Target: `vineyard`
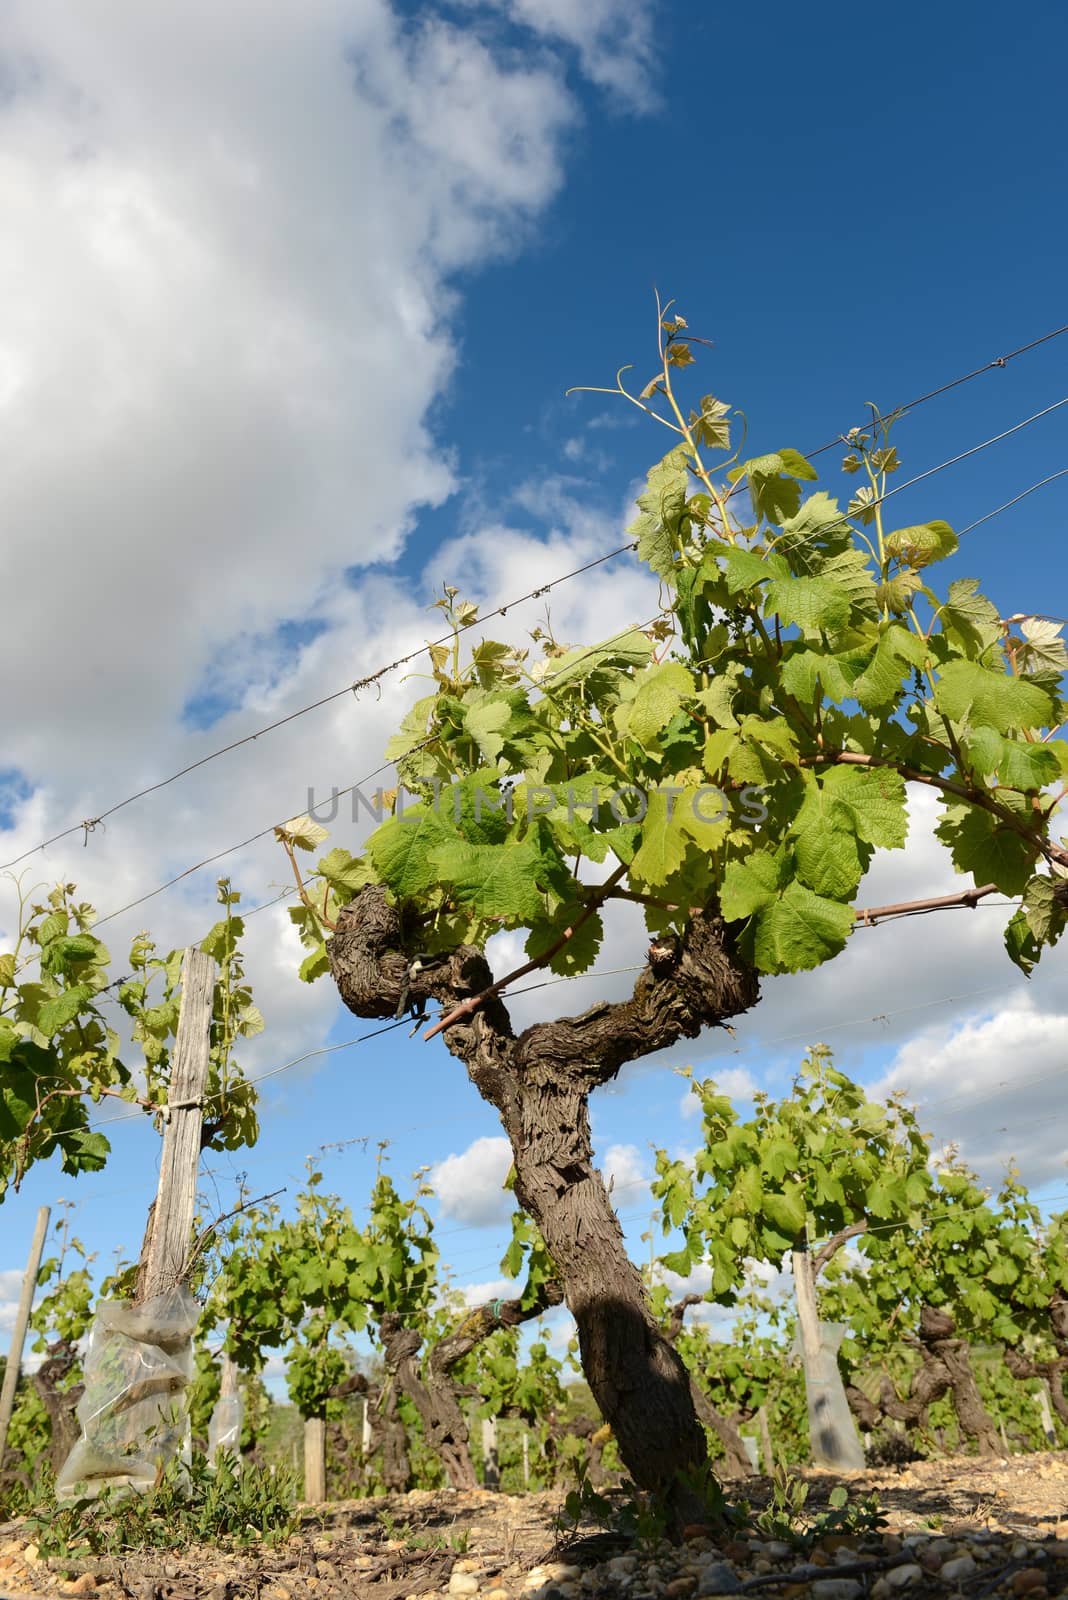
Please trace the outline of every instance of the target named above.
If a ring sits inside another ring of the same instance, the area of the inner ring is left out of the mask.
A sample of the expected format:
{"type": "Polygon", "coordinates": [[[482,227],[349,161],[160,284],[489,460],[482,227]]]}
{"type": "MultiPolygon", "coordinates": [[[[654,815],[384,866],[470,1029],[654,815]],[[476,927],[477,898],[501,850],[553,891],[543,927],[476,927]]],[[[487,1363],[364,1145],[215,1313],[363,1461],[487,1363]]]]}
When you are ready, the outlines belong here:
{"type": "MultiPolygon", "coordinates": [[[[955,1148],[937,1148],[905,1097],[872,1098],[814,1038],[779,1097],[757,1089],[746,1112],[709,1077],[689,1076],[700,1124],[693,1153],[657,1149],[649,1199],[648,1260],[634,1262],[591,1140],[590,1098],[631,1062],[698,1042],[758,1005],[762,979],[820,969],[859,938],[877,961],[878,923],[919,914],[950,918],[988,900],[1004,908],[1006,960],[1030,974],[1068,923],[1068,843],[1058,836],[1068,776],[1061,626],[1040,615],[1009,617],[966,576],[939,585],[931,570],[957,556],[960,538],[943,519],[894,527],[898,412],[847,436],[845,509],[795,448],[743,460],[743,419],[711,394],[683,401],[696,342],[670,307],[658,317],[658,364],[643,389],[610,391],[674,432],[676,443],[650,472],[626,549],[659,584],[660,610],[592,645],[537,631],[524,647],[482,636],[479,608],[450,586],[439,603],[447,633],[427,647],[433,690],[415,701],[384,753],[395,779],[366,838],[336,844],[313,814],[291,818],[271,830],[293,881],[287,912],[304,948],[298,980],[328,984],[369,1030],[405,1029],[454,1061],[498,1118],[511,1147],[512,1238],[499,1267],[512,1290],[473,1305],[444,1269],[427,1170],[400,1177],[383,1142],[370,1195],[338,1197],[314,1157],[297,1195],[259,1194],[256,1182],[257,1090],[239,1058],[265,1024],[247,980],[241,895],[220,879],[218,921],[197,947],[165,953],[138,934],[121,977],[73,883],[38,898],[14,878],[18,932],[0,962],[0,1184],[17,1192],[30,1170],[54,1161],[69,1176],[103,1169],[111,1152],[95,1111],[116,1100],[161,1133],[160,1185],[139,1256],[102,1278],[65,1217],[24,1294],[39,1364],[6,1373],[0,1521],[36,1528],[35,1547],[61,1563],[102,1552],[109,1516],[142,1538],[156,1502],[206,1536],[293,1536],[295,1508],[433,1492],[553,1497],[564,1531],[599,1523],[651,1545],[709,1539],[768,1561],[842,1548],[860,1554],[833,1582],[894,1587],[880,1511],[856,1474],[963,1456],[985,1464],[1068,1447],[1068,1215],[1041,1203],[1011,1166],[991,1193],[955,1148]],[[630,996],[515,1027],[508,1005],[529,977],[594,977],[614,903],[640,908],[646,928],[630,996]],[[947,866],[966,880],[960,891],[875,907],[856,904],[876,851],[908,852],[909,793],[934,793],[947,866]],[[196,1185],[203,1152],[249,1150],[249,1169],[231,1210],[211,1213],[196,1185]],[[815,1466],[853,1483],[806,1513],[799,1474],[815,1466]],[[522,936],[526,959],[501,974],[486,949],[500,933],[522,936]],[[560,1339],[560,1307],[574,1317],[575,1337],[560,1339]]],[[[736,1592],[735,1572],[678,1574],[655,1593],[736,1592]]],[[[540,1585],[577,1583],[566,1561],[540,1585]]]]}

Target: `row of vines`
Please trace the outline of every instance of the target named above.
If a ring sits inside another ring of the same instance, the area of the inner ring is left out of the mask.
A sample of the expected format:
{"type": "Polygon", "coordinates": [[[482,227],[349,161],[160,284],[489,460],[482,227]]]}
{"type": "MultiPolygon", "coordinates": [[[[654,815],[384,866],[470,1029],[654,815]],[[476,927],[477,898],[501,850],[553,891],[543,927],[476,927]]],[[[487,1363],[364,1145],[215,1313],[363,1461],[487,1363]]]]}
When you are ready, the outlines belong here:
{"type": "MultiPolygon", "coordinates": [[[[790,1275],[780,1270],[803,1234],[823,1319],[841,1330],[838,1361],[848,1402],[872,1461],[960,1451],[1004,1454],[1068,1443],[1068,1213],[1044,1220],[1013,1171],[992,1197],[950,1151],[939,1162],[907,1105],[871,1101],[817,1046],[806,1057],[789,1094],[777,1102],[758,1094],[746,1120],[711,1080],[693,1085],[702,1110],[703,1143],[690,1162],[657,1151],[647,1288],[660,1328],[681,1355],[720,1475],[809,1461],[811,1452],[790,1275]]],[[[553,1263],[531,1221],[517,1210],[501,1271],[515,1284],[512,1293],[472,1307],[451,1284],[435,1238],[424,1173],[399,1188],[383,1149],[364,1217],[326,1187],[314,1161],[294,1205],[250,1204],[221,1225],[196,1267],[200,1315],[190,1407],[194,1442],[206,1449],[223,1359],[235,1365],[243,1398],[240,1449],[258,1463],[299,1461],[293,1415],[325,1422],[331,1497],[490,1482],[512,1490],[603,1484],[619,1476],[622,1463],[559,1327],[543,1321],[563,1299],[553,1263]],[[284,1372],[289,1408],[273,1400],[262,1377],[271,1358],[284,1372]],[[496,1420],[493,1463],[484,1462],[479,1418],[496,1420]]],[[[75,1439],[81,1348],[94,1304],[91,1264],[64,1217],[59,1226],[60,1250],[43,1264],[33,1322],[41,1363],[20,1387],[2,1479],[7,1509],[38,1501],[75,1439]]],[[[120,1271],[102,1286],[105,1294],[128,1291],[130,1274],[120,1271]]]]}
{"type": "MultiPolygon", "coordinates": [[[[204,1394],[215,1346],[251,1381],[279,1357],[298,1413],[337,1425],[353,1394],[369,1403],[372,1449],[361,1454],[364,1487],[476,1482],[471,1408],[522,1425],[527,1481],[618,1468],[668,1505],[676,1531],[705,1512],[698,1486],[710,1455],[740,1474],[752,1461],[741,1430],[762,1434],[766,1455],[799,1460],[823,1448],[792,1352],[829,1361],[847,1421],[875,1449],[960,1447],[988,1452],[1060,1439],[1068,1413],[1068,1231],[1063,1217],[1045,1218],[1013,1171],[990,1196],[953,1151],[937,1152],[904,1102],[875,1103],[815,1046],[780,1101],[758,1094],[747,1118],[709,1082],[696,1084],[703,1138],[692,1161],[656,1153],[656,1254],[642,1278],[592,1151],[589,1098],[631,1061],[670,1049],[757,1006],[764,977],[819,968],[888,916],[1007,899],[1006,955],[1027,975],[1068,927],[1066,650],[1056,618],[1003,611],[966,576],[936,587],[931,570],[957,557],[959,537],[941,517],[893,528],[887,506],[903,489],[893,413],[847,433],[845,510],[793,448],[740,460],[749,425],[722,400],[681,394],[696,359],[683,317],[658,312],[658,365],[641,391],[610,390],[671,431],[674,447],[650,470],[631,537],[656,613],[594,645],[572,646],[537,628],[530,650],[487,638],[465,650],[479,608],[449,587],[440,603],[452,635],[428,647],[433,689],[414,704],[385,751],[398,776],[374,831],[318,855],[327,831],[307,816],[276,827],[300,896],[288,910],[306,949],[301,979],[330,978],[348,1011],[387,1027],[425,1021],[496,1114],[512,1148],[516,1224],[506,1263],[514,1295],[463,1308],[443,1272],[421,1177],[404,1192],[381,1165],[365,1217],[326,1192],[314,1166],[294,1212],[249,1203],[197,1245],[204,1394]],[[534,970],[592,978],[614,903],[641,907],[646,937],[631,995],[517,1029],[508,1008],[511,986],[534,970]],[[876,852],[907,849],[910,790],[938,798],[937,840],[966,889],[872,911],[854,904],[876,852]],[[577,1419],[573,1369],[537,1326],[564,1301],[574,1317],[588,1409],[577,1419]],[[525,937],[526,962],[496,977],[486,944],[508,931],[525,937]]],[[[16,938],[0,959],[0,1192],[57,1155],[66,1173],[99,1170],[110,1150],[95,1114],[102,1099],[121,1099],[160,1124],[167,1106],[182,957],[138,936],[121,979],[71,883],[39,902],[19,884],[16,938]]],[[[242,970],[240,897],[220,883],[221,917],[202,946],[218,967],[201,1147],[235,1150],[256,1140],[256,1095],[236,1056],[263,1024],[242,970]]],[[[47,1360],[20,1402],[14,1471],[25,1475],[68,1425],[90,1292],[66,1265],[35,1313],[47,1360]]],[[[259,1389],[247,1412],[250,1444],[267,1412],[259,1389]]]]}

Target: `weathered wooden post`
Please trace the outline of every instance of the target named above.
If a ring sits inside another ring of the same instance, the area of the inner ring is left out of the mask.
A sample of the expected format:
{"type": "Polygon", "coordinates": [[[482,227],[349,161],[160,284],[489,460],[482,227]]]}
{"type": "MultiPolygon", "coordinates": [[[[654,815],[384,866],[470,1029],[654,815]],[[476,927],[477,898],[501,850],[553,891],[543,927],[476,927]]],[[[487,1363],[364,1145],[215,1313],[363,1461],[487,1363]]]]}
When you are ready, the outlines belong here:
{"type": "Polygon", "coordinates": [[[310,1504],[321,1504],[325,1499],[325,1421],[321,1418],[306,1418],[304,1425],[304,1501],[310,1504]]]}
{"type": "Polygon", "coordinates": [[[208,1435],[208,1460],[214,1463],[220,1449],[228,1455],[237,1469],[241,1462],[240,1444],[243,1414],[243,1405],[236,1365],[230,1356],[224,1354],[221,1361],[220,1392],[209,1422],[208,1435]]]}
{"type": "Polygon", "coordinates": [[[28,1261],[23,1280],[0,1398],[0,1466],[5,1456],[7,1434],[13,1410],[23,1351],[50,1215],[50,1207],[44,1206],[39,1209],[28,1261]]]}
{"type": "Polygon", "coordinates": [[[183,958],[181,1004],[165,1120],[157,1195],[149,1215],[138,1272],[135,1299],[139,1304],[175,1287],[185,1271],[195,1210],[205,1092],[210,1062],[210,1035],[216,966],[212,958],[194,947],[188,947],[183,958]]]}
{"type": "Polygon", "coordinates": [[[185,1392],[192,1370],[191,1336],[197,1317],[196,1303],[182,1285],[188,1264],[199,1168],[204,1099],[210,1063],[215,964],[210,957],[192,946],[184,954],[181,977],[182,993],[164,1124],[157,1197],[150,1207],[138,1268],[133,1305],[104,1301],[95,1316],[85,1361],[85,1391],[77,1409],[83,1432],[56,1477],[56,1498],[98,1493],[103,1486],[130,1487],[144,1493],[158,1476],[160,1463],[176,1456],[188,1461],[189,1429],[185,1392]]]}
{"type": "Polygon", "coordinates": [[[849,1411],[836,1357],[836,1345],[831,1342],[819,1321],[811,1256],[807,1248],[794,1250],[791,1257],[798,1314],[798,1346],[803,1365],[810,1434],[810,1458],[814,1466],[843,1470],[861,1470],[865,1465],[864,1451],[849,1411]]]}
{"type": "Polygon", "coordinates": [[[758,1408],[757,1417],[761,1449],[763,1470],[768,1477],[773,1476],[774,1466],[774,1460],[769,1422],[766,1405],[762,1405],[758,1408]]]}
{"type": "Polygon", "coordinates": [[[500,1483],[497,1431],[497,1419],[492,1417],[482,1419],[481,1432],[483,1459],[483,1475],[484,1487],[488,1489],[499,1489],[500,1483]]]}
{"type": "MultiPolygon", "coordinates": [[[[1041,1378],[1038,1392],[1033,1397],[1040,1414],[1042,1430],[1048,1445],[1056,1448],[1056,1434],[1051,1406],[1051,1393],[1049,1379],[1041,1378]]],[[[0,1449],[0,1457],[2,1457],[2,1449],[0,1449]]]]}

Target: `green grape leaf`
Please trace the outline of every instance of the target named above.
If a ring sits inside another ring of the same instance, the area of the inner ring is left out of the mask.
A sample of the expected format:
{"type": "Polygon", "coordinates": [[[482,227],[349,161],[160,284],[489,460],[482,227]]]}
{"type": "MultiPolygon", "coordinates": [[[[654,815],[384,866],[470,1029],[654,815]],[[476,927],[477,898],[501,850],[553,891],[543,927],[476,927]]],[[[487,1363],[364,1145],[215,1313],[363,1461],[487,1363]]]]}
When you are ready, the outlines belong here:
{"type": "Polygon", "coordinates": [[[816,826],[800,832],[795,843],[795,856],[798,878],[818,894],[842,901],[852,899],[862,879],[867,863],[860,853],[855,835],[851,832],[839,831],[829,826],[816,826]]]}
{"type": "Polygon", "coordinates": [[[537,833],[531,832],[523,841],[504,845],[476,845],[452,838],[431,848],[428,858],[429,870],[433,872],[433,881],[445,884],[454,898],[481,917],[499,917],[512,924],[528,925],[544,915],[544,900],[535,880],[537,876],[544,877],[554,864],[546,856],[537,833]]]}
{"type": "Polygon", "coordinates": [[[104,1168],[111,1147],[103,1133],[92,1132],[85,1128],[78,1128],[65,1131],[59,1135],[57,1141],[62,1157],[61,1165],[64,1172],[73,1175],[83,1172],[99,1171],[104,1168]]]}
{"type": "Polygon", "coordinates": [[[777,577],[790,577],[789,565],[783,558],[772,553],[746,549],[739,546],[732,546],[727,553],[725,567],[728,593],[732,595],[752,589],[758,584],[777,577]]]}
{"type": "Polygon", "coordinates": [[[1029,673],[1048,672],[1059,675],[1068,670],[1068,650],[1060,634],[1064,624],[1054,619],[1034,616],[1022,619],[1020,626],[1024,641],[1014,651],[1018,670],[1029,673]]]}
{"type": "Polygon", "coordinates": [[[458,836],[434,808],[419,805],[406,812],[404,816],[391,818],[372,834],[366,845],[367,852],[381,881],[401,900],[414,898],[438,883],[438,871],[431,858],[437,847],[456,841],[458,836]]]}
{"type": "Polygon", "coordinates": [[[420,698],[403,717],[399,732],[392,736],[386,746],[385,755],[387,760],[393,762],[401,761],[413,751],[414,747],[424,742],[428,736],[428,720],[438,697],[431,695],[420,698]]]}
{"type": "Polygon", "coordinates": [[[855,697],[866,710],[883,711],[890,707],[903,688],[903,681],[911,668],[923,665],[926,652],[923,644],[898,624],[891,623],[881,634],[874,653],[864,671],[854,679],[853,690],[855,697]]]}
{"type": "Polygon", "coordinates": [[[764,1195],[764,1211],[778,1233],[793,1240],[803,1232],[806,1222],[806,1209],[804,1191],[800,1183],[786,1182],[781,1193],[769,1192],[764,1195]]]}
{"type": "Polygon", "coordinates": [[[333,888],[350,895],[375,880],[369,865],[364,859],[353,857],[346,849],[336,847],[318,861],[318,873],[333,888]]]}
{"type": "Polygon", "coordinates": [[[942,632],[965,649],[966,655],[975,656],[1001,635],[1001,622],[999,613],[993,603],[979,592],[978,579],[959,579],[950,584],[946,601],[940,603],[937,596],[930,596],[935,607],[942,632]]]}
{"type": "MultiPolygon", "coordinates": [[[[574,933],[548,962],[549,970],[559,976],[573,976],[588,970],[595,961],[603,939],[603,922],[599,912],[594,912],[577,926],[574,933]]],[[[560,907],[554,918],[537,920],[532,924],[525,946],[526,953],[531,959],[540,958],[556,941],[565,930],[575,924],[584,908],[575,902],[560,907]]]]}
{"type": "Polygon", "coordinates": [[[1006,895],[1015,896],[1022,893],[1031,875],[1036,853],[1033,847],[1013,829],[988,812],[962,804],[946,806],[944,816],[935,829],[936,834],[950,847],[954,863],[958,871],[972,875],[977,886],[992,882],[1006,895]]]}
{"type": "Polygon", "coordinates": [[[822,571],[830,573],[827,557],[848,550],[851,540],[851,529],[836,500],[823,491],[818,491],[807,498],[794,515],[783,522],[781,531],[775,542],[777,551],[787,557],[794,570],[799,572],[822,571]]]}
{"type": "Polygon", "coordinates": [[[795,624],[804,629],[838,631],[849,619],[851,604],[847,591],[828,577],[777,578],[768,587],[765,609],[767,615],[777,614],[784,624],[795,624]]]}
{"type": "Polygon", "coordinates": [[[816,893],[797,882],[791,882],[778,898],[757,912],[751,925],[751,947],[759,970],[769,974],[801,971],[816,967],[840,952],[844,947],[853,926],[853,916],[848,907],[816,893]]]}
{"type": "Polygon", "coordinates": [[[324,942],[303,960],[299,968],[299,976],[302,981],[308,983],[315,981],[318,977],[326,975],[330,969],[328,953],[324,942]]]}
{"type": "Polygon", "coordinates": [[[464,721],[465,732],[474,740],[481,754],[488,763],[493,764],[504,748],[504,731],[512,721],[512,709],[506,700],[494,698],[486,691],[478,691],[484,698],[473,704],[468,703],[465,708],[464,721]]]}
{"type": "Polygon", "coordinates": [[[327,839],[328,831],[306,814],[291,819],[275,830],[278,835],[288,841],[292,846],[310,852],[327,839]]]}
{"type": "Polygon", "coordinates": [[[85,934],[65,936],[57,940],[50,951],[54,970],[100,958],[101,951],[106,962],[107,957],[101,945],[93,936],[85,934]]]}
{"type": "Polygon", "coordinates": [[[615,721],[620,729],[646,748],[654,747],[656,739],[678,711],[683,699],[693,694],[695,687],[692,674],[679,662],[668,662],[648,667],[635,679],[637,691],[633,698],[616,708],[615,721]]]}
{"type": "Polygon", "coordinates": [[[771,903],[790,879],[790,864],[786,858],[776,858],[764,852],[757,852],[748,858],[729,862],[724,875],[720,899],[721,908],[725,917],[730,921],[742,920],[771,903]]]}
{"type": "Polygon", "coordinates": [[[691,412],[689,419],[691,429],[698,444],[706,448],[716,450],[728,450],[730,446],[730,424],[728,419],[731,407],[728,403],[720,401],[710,395],[702,397],[700,413],[691,412]]]}
{"type": "Polygon", "coordinates": [[[751,460],[728,472],[729,481],[735,482],[747,477],[754,511],[758,517],[766,518],[768,522],[780,524],[796,516],[799,510],[801,493],[798,480],[815,480],[819,474],[797,450],[784,449],[751,460]]]}
{"type": "Polygon", "coordinates": [[[966,742],[969,755],[974,759],[976,770],[988,776],[995,775],[1002,786],[1026,792],[1041,790],[1062,775],[1062,768],[1058,749],[1048,744],[1004,737],[989,727],[980,727],[970,734],[966,742]]]}
{"type": "MultiPolygon", "coordinates": [[[[781,672],[783,685],[788,693],[803,705],[818,704],[821,689],[828,698],[839,703],[855,698],[854,685],[868,665],[870,657],[866,650],[829,654],[807,645],[792,644],[783,659],[781,672]]],[[[898,681],[895,675],[894,689],[898,681]]]]}
{"type": "Polygon", "coordinates": [[[589,679],[592,675],[605,668],[630,669],[639,668],[647,664],[653,652],[653,643],[646,634],[635,628],[627,628],[597,646],[571,649],[552,661],[546,679],[556,689],[589,679]]]}
{"type": "Polygon", "coordinates": [[[88,985],[74,985],[56,998],[42,1004],[37,1014],[36,1027],[48,1038],[58,1033],[84,1011],[91,999],[93,992],[88,985]]]}
{"type": "Polygon", "coordinates": [[[889,849],[902,847],[906,843],[907,827],[906,781],[900,774],[888,768],[842,765],[833,767],[822,776],[822,789],[849,818],[856,836],[867,844],[889,849]]]}
{"type": "Polygon", "coordinates": [[[638,557],[647,563],[656,574],[670,582],[678,568],[678,553],[688,539],[689,527],[686,511],[688,492],[688,454],[685,446],[678,446],[648,473],[646,490],[637,498],[641,514],[627,530],[628,536],[638,541],[638,557]]]}
{"type": "Polygon", "coordinates": [[[888,555],[918,570],[952,555],[959,549],[957,537],[950,525],[943,521],[935,521],[931,523],[899,529],[887,534],[885,541],[885,548],[888,555]]]}
{"type": "Polygon", "coordinates": [[[641,843],[630,864],[635,877],[651,887],[661,886],[682,863],[687,849],[687,823],[695,821],[688,810],[696,790],[670,795],[660,789],[649,795],[646,814],[641,827],[641,843]]]}
{"type": "Polygon", "coordinates": [[[943,667],[934,694],[935,704],[940,713],[954,723],[973,727],[988,727],[1005,734],[1011,730],[1040,728],[1052,719],[1054,701],[1049,692],[1035,684],[1003,672],[992,671],[972,661],[952,660],[943,667]]]}

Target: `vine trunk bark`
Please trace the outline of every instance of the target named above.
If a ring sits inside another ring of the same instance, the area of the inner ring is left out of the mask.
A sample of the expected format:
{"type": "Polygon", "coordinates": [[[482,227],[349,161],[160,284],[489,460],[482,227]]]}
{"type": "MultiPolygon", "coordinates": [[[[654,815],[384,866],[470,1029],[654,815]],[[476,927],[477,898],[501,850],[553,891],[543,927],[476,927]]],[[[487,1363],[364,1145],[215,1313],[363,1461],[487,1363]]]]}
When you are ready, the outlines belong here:
{"type": "Polygon", "coordinates": [[[54,1471],[58,1473],[79,1438],[80,1429],[76,1414],[76,1407],[84,1392],[83,1383],[67,1386],[65,1382],[78,1360],[78,1353],[69,1342],[60,1339],[49,1346],[46,1359],[32,1376],[31,1381],[49,1417],[50,1429],[49,1460],[54,1471]]]}
{"type": "Polygon", "coordinates": [[[961,1430],[975,1441],[979,1455],[988,1456],[1002,1453],[995,1424],[983,1404],[971,1364],[967,1340],[956,1336],[954,1318],[942,1309],[924,1306],[921,1312],[917,1350],[922,1364],[912,1376],[908,1392],[902,1399],[888,1376],[883,1376],[876,1401],[852,1385],[846,1392],[854,1414],[866,1429],[875,1429],[884,1416],[902,1421],[911,1428],[927,1429],[929,1406],[950,1392],[961,1430]]]}
{"type": "Polygon", "coordinates": [[[520,1297],[475,1308],[467,1314],[453,1332],[436,1341],[424,1363],[418,1361],[423,1339],[417,1331],[407,1327],[396,1313],[386,1315],[380,1326],[387,1368],[418,1409],[428,1444],[442,1460],[450,1487],[468,1489],[478,1486],[470,1451],[469,1429],[459,1399],[474,1392],[455,1383],[451,1375],[454,1368],[476,1345],[500,1327],[516,1327],[562,1301],[561,1285],[550,1280],[520,1297]]]}
{"type": "Polygon", "coordinates": [[[382,1479],[385,1489],[397,1492],[407,1491],[411,1486],[412,1474],[406,1429],[399,1413],[396,1383],[389,1382],[385,1385],[377,1414],[377,1425],[373,1426],[372,1439],[375,1433],[380,1434],[382,1450],[382,1479]]]}
{"type": "MultiPolygon", "coordinates": [[[[584,1374],[635,1484],[660,1495],[673,1507],[676,1522],[699,1514],[693,1483],[707,1465],[706,1443],[684,1364],[651,1315],[639,1274],[627,1255],[620,1226],[591,1150],[588,1095],[629,1061],[662,1049],[750,1008],[759,995],[756,977],[735,950],[732,931],[712,905],[693,916],[684,934],[655,941],[628,1001],[597,1004],[581,1015],[535,1025],[516,1036],[501,998],[492,994],[451,1023],[444,1035],[449,1050],[463,1061],[474,1087],[496,1108],[513,1149],[517,1200],[538,1225],[559,1272],[568,1306],[577,1322],[584,1374]]],[[[489,989],[493,976],[480,950],[463,946],[430,963],[415,961],[420,929],[376,887],[368,887],[340,913],[329,951],[332,972],[343,1002],[361,1018],[393,1016],[399,1003],[438,1001],[449,1010],[489,989]]]]}
{"type": "Polygon", "coordinates": [[[425,1381],[418,1358],[422,1345],[421,1334],[404,1324],[397,1313],[389,1313],[382,1317],[379,1329],[386,1366],[398,1386],[414,1404],[422,1422],[427,1445],[437,1454],[445,1469],[449,1487],[456,1489],[473,1489],[479,1487],[470,1453],[467,1427],[453,1384],[436,1380],[436,1375],[428,1373],[425,1381]]]}

